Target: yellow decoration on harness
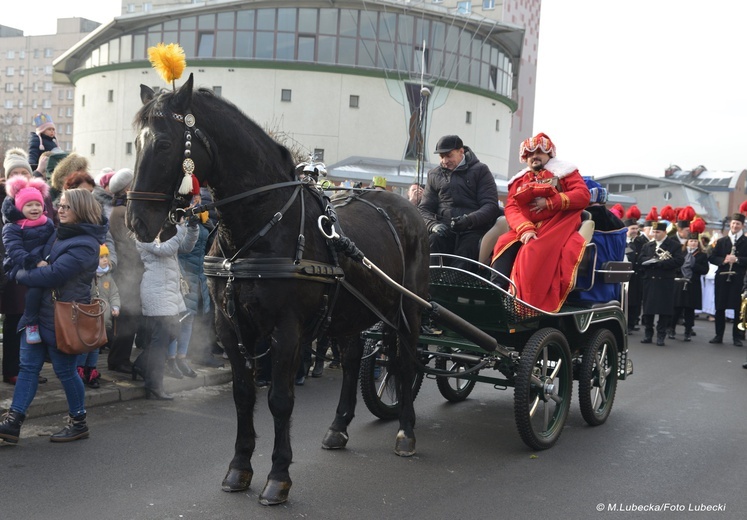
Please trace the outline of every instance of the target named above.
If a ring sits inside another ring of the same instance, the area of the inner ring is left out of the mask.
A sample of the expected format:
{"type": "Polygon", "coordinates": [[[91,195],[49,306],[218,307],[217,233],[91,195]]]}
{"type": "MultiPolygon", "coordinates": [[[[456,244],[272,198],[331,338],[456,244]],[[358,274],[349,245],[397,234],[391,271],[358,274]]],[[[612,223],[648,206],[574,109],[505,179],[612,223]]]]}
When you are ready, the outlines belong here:
{"type": "Polygon", "coordinates": [[[167,45],[159,42],[156,46],[148,48],[148,54],[151,64],[165,81],[172,84],[175,90],[176,89],[174,81],[180,78],[186,66],[185,52],[179,44],[172,43],[167,45]]]}

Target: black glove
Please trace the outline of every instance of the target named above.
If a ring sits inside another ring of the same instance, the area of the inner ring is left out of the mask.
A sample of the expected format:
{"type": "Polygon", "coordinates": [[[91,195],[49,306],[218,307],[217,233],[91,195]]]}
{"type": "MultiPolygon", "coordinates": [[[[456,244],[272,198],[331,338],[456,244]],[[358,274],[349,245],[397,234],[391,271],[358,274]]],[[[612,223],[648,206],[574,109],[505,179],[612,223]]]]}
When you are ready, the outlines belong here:
{"type": "Polygon", "coordinates": [[[435,224],[431,230],[431,232],[436,234],[439,236],[443,237],[447,236],[448,232],[448,228],[445,224],[441,223],[437,223],[439,224],[435,224]]]}
{"type": "Polygon", "coordinates": [[[471,227],[471,221],[468,215],[462,215],[451,219],[451,229],[456,232],[465,231],[471,227]]]}

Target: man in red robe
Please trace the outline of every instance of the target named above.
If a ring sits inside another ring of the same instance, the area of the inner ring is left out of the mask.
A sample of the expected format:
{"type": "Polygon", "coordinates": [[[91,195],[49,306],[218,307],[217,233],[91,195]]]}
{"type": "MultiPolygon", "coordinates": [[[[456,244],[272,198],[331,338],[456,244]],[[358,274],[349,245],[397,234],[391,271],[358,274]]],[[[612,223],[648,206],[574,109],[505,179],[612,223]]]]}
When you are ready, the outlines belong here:
{"type": "Polygon", "coordinates": [[[575,166],[555,158],[555,146],[547,135],[540,133],[534,137],[526,139],[520,146],[521,161],[527,163],[528,167],[516,174],[508,183],[509,190],[505,212],[510,229],[498,239],[493,252],[492,267],[510,278],[516,286],[516,297],[523,301],[546,312],[558,312],[574,286],[578,267],[583,255],[585,240],[578,232],[581,221],[581,213],[590,203],[590,193],[582,177],[575,166]]]}

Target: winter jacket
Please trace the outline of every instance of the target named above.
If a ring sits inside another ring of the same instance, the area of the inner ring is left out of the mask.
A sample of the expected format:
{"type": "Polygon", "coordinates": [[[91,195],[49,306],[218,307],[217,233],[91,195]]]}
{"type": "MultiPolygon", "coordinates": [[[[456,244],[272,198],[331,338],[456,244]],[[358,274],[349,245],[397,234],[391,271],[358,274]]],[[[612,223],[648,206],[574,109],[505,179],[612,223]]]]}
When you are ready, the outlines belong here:
{"type": "Polygon", "coordinates": [[[187,310],[180,289],[180,271],[177,254],[188,252],[192,250],[199,236],[199,228],[195,225],[188,226],[181,224],[176,226],[176,234],[164,242],[155,241],[150,243],[136,241],[136,247],[141,256],[145,269],[140,287],[142,310],[143,316],[175,316],[187,310]]]}
{"type": "Polygon", "coordinates": [[[44,134],[41,135],[44,148],[44,150],[40,149],[40,140],[39,135],[34,132],[31,132],[29,137],[28,152],[28,160],[31,167],[32,171],[36,170],[39,162],[39,158],[42,153],[46,151],[51,151],[56,148],[59,148],[56,138],[52,138],[44,134]]]}
{"type": "Polygon", "coordinates": [[[121,310],[124,315],[139,316],[142,311],[140,288],[144,270],[142,259],[136,247],[136,240],[125,224],[125,215],[126,209],[124,196],[114,199],[110,223],[110,231],[113,238],[117,255],[117,264],[112,274],[118,287],[122,306],[121,310]]]}
{"type": "Polygon", "coordinates": [[[451,172],[439,166],[428,172],[426,188],[418,208],[425,221],[429,233],[438,222],[450,225],[451,219],[463,215],[468,215],[470,222],[469,230],[486,231],[491,228],[502,213],[498,203],[498,195],[495,180],[487,165],[480,162],[470,148],[465,146],[465,163],[451,172]]]}
{"type": "Polygon", "coordinates": [[[113,324],[112,315],[112,310],[116,309],[120,309],[121,305],[118,288],[112,276],[111,269],[105,273],[100,273],[97,271],[91,286],[91,298],[99,298],[107,302],[108,306],[105,315],[105,327],[110,330],[113,324]]]}
{"type": "Polygon", "coordinates": [[[17,222],[25,218],[22,212],[16,208],[12,198],[7,197],[2,206],[3,218],[6,223],[2,229],[2,239],[5,250],[5,255],[3,259],[3,268],[9,279],[13,281],[18,270],[23,269],[34,269],[43,258],[42,253],[50,237],[56,231],[51,218],[47,218],[44,224],[32,227],[25,227],[17,222]]]}
{"type": "Polygon", "coordinates": [[[184,295],[184,299],[187,309],[190,314],[204,314],[209,313],[211,308],[210,299],[207,283],[207,278],[204,272],[204,260],[209,233],[208,228],[202,224],[198,224],[199,233],[198,238],[192,250],[186,253],[179,253],[178,258],[182,275],[187,284],[189,289],[188,293],[184,295]]]}
{"type": "MultiPolygon", "coordinates": [[[[104,240],[109,222],[103,217],[101,224],[80,223],[76,224],[60,224],[56,234],[51,235],[43,253],[50,265],[29,270],[19,270],[16,276],[18,282],[27,286],[49,289],[44,292],[39,317],[40,334],[45,345],[56,346],[54,326],[54,310],[52,298],[52,289],[59,301],[90,303],[91,283],[98,266],[100,245],[104,240]]],[[[19,329],[26,325],[24,316],[19,323],[19,329]]]]}

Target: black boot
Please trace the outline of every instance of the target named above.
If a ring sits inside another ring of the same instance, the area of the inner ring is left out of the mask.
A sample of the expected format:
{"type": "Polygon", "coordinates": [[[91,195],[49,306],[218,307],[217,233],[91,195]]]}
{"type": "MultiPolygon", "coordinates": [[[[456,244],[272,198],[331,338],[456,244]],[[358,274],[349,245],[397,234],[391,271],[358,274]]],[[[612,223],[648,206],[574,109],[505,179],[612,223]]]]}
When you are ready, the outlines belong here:
{"type": "Polygon", "coordinates": [[[24,414],[11,410],[3,415],[3,419],[0,423],[0,438],[9,444],[17,444],[20,434],[21,427],[25,418],[24,414]]]}
{"type": "Polygon", "coordinates": [[[176,358],[169,358],[166,362],[165,373],[169,376],[178,379],[182,379],[183,375],[176,363],[176,358]]]}
{"type": "Polygon", "coordinates": [[[691,341],[692,331],[687,331],[687,330],[685,331],[684,340],[682,341],[689,342],[691,341]]]}
{"type": "Polygon", "coordinates": [[[644,337],[641,341],[641,343],[652,343],[653,341],[653,328],[645,327],[644,330],[644,337]]]}
{"type": "Polygon", "coordinates": [[[89,436],[89,430],[86,423],[86,413],[76,417],[70,416],[68,418],[68,424],[60,431],[50,436],[50,442],[69,442],[90,437],[89,436]]]}
{"type": "Polygon", "coordinates": [[[665,346],[665,335],[659,334],[657,334],[657,338],[656,345],[659,346],[665,346]]]}
{"type": "Polygon", "coordinates": [[[324,368],[324,357],[317,352],[317,357],[316,355],[315,360],[311,375],[313,378],[317,378],[322,377],[324,368]]]}
{"type": "Polygon", "coordinates": [[[179,371],[184,375],[191,378],[195,378],[198,374],[190,367],[186,359],[187,358],[182,358],[176,357],[176,365],[179,371]]]}

